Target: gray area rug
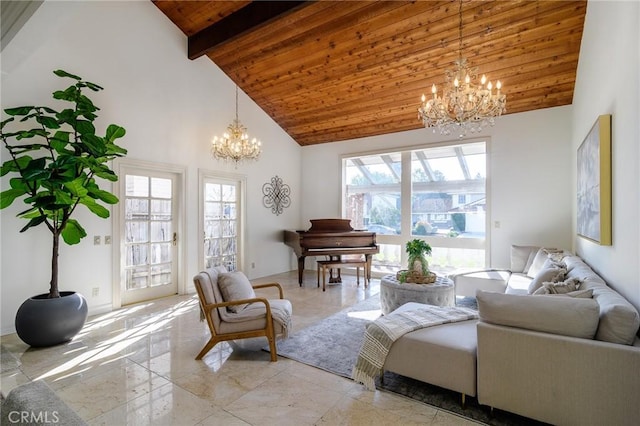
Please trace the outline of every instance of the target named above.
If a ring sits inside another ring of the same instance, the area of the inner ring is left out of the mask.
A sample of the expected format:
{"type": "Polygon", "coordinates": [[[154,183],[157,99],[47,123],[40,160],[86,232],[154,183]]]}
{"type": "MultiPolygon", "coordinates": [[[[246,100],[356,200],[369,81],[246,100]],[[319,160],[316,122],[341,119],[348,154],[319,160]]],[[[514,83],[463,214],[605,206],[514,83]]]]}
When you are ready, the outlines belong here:
{"type": "MultiPolygon", "coordinates": [[[[288,339],[277,342],[278,355],[351,379],[351,373],[364,338],[364,331],[367,325],[381,315],[379,294],[371,297],[291,335],[288,339]]],[[[487,407],[480,406],[475,398],[467,397],[465,410],[460,405],[460,393],[451,391],[392,373],[386,372],[382,384],[379,379],[376,384],[377,389],[399,394],[476,421],[491,425],[540,425],[542,423],[496,409],[491,416],[487,407]]],[[[476,301],[472,297],[457,300],[458,305],[477,309],[476,301]]]]}

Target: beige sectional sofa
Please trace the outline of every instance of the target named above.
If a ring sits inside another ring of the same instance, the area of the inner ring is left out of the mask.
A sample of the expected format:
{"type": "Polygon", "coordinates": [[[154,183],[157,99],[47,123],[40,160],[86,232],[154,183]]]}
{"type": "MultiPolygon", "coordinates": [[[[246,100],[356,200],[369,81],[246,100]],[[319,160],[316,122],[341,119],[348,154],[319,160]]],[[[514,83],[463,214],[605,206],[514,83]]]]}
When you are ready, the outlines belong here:
{"type": "MultiPolygon", "coordinates": [[[[551,253],[532,247],[523,262],[525,248],[516,245],[512,251],[512,265],[519,269],[507,276],[503,291],[486,291],[479,287],[476,295],[479,309],[479,320],[437,326],[408,333],[394,343],[383,369],[476,397],[479,403],[552,424],[565,425],[636,425],[640,420],[640,340],[637,335],[640,325],[640,314],[628,301],[610,287],[579,257],[566,253],[551,253]],[[559,282],[546,281],[550,275],[559,282]],[[550,269],[562,270],[562,274],[554,273],[550,269]]],[[[412,309],[406,305],[398,309],[412,309]]]]}

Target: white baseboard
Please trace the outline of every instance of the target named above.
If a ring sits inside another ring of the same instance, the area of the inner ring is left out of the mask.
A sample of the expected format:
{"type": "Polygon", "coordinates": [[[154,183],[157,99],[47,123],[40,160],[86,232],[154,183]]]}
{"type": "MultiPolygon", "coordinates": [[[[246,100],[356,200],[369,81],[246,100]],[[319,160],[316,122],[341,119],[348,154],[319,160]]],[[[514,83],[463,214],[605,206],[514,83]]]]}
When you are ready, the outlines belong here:
{"type": "Polygon", "coordinates": [[[89,319],[93,316],[99,315],[111,312],[113,309],[113,307],[111,303],[104,303],[106,304],[98,305],[93,305],[89,307],[88,316],[89,319]]]}

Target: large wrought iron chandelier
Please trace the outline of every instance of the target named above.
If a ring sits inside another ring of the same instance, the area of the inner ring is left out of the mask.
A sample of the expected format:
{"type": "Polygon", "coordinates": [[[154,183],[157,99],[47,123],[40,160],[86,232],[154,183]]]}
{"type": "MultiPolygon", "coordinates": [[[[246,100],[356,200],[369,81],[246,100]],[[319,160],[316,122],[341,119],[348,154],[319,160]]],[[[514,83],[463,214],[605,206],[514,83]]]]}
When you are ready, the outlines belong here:
{"type": "Polygon", "coordinates": [[[478,72],[476,68],[470,68],[462,54],[462,0],[460,0],[459,13],[459,55],[455,63],[455,69],[445,71],[447,85],[444,90],[442,96],[438,95],[437,86],[433,84],[431,90],[432,96],[429,100],[423,93],[421,105],[418,109],[419,117],[427,128],[439,129],[440,133],[446,135],[453,133],[458,133],[459,137],[465,137],[468,131],[472,133],[481,131],[486,125],[495,125],[495,118],[503,114],[506,110],[506,95],[500,91],[502,87],[500,81],[496,81],[495,90],[492,81],[488,81],[485,75],[480,78],[479,85],[476,81],[478,72]]]}
{"type": "Polygon", "coordinates": [[[261,142],[255,138],[251,139],[247,133],[247,128],[239,122],[238,113],[238,87],[236,84],[235,99],[235,118],[231,124],[227,127],[227,131],[221,137],[215,136],[212,142],[211,149],[212,156],[218,159],[235,162],[236,166],[240,162],[247,160],[256,160],[261,153],[261,142]]]}

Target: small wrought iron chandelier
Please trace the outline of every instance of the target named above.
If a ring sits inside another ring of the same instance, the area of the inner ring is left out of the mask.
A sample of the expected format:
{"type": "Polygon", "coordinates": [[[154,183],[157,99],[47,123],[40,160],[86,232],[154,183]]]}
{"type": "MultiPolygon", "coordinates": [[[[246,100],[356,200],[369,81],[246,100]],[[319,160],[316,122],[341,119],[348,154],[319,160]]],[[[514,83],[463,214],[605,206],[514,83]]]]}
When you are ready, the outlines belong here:
{"type": "Polygon", "coordinates": [[[236,166],[240,162],[247,160],[257,160],[261,153],[261,142],[255,138],[250,140],[246,127],[239,122],[238,113],[238,87],[236,84],[235,93],[235,118],[231,124],[227,127],[227,131],[221,137],[215,136],[211,145],[211,153],[214,158],[235,162],[236,166]]]}
{"type": "Polygon", "coordinates": [[[486,125],[495,125],[495,118],[503,114],[506,110],[506,96],[501,92],[502,84],[497,80],[494,91],[492,82],[482,75],[479,84],[475,83],[477,76],[477,69],[468,67],[467,61],[462,55],[462,0],[460,0],[459,13],[459,56],[455,62],[455,69],[445,71],[446,81],[449,86],[445,88],[442,96],[438,96],[437,88],[434,83],[431,90],[432,96],[429,100],[423,93],[421,105],[418,109],[419,118],[427,128],[439,129],[441,134],[446,135],[457,132],[460,138],[466,136],[468,130],[472,133],[481,131],[486,125]]]}

